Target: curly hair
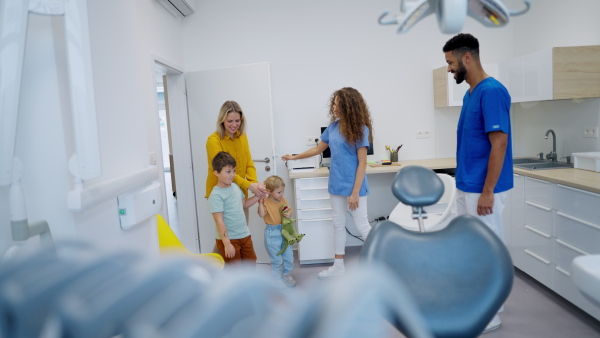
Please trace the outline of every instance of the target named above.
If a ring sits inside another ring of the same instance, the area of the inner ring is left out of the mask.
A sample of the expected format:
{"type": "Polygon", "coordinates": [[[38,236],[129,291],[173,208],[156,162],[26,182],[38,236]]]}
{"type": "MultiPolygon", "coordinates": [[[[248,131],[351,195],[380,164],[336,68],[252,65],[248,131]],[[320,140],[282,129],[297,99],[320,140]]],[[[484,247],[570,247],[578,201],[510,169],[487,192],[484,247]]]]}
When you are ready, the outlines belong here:
{"type": "Polygon", "coordinates": [[[361,94],[356,89],[349,87],[345,87],[333,93],[330,99],[330,105],[329,112],[330,122],[334,122],[339,117],[339,127],[341,135],[345,138],[347,142],[355,144],[359,142],[364,136],[364,125],[369,129],[369,142],[373,143],[373,132],[372,121],[369,109],[361,94]],[[335,117],[333,110],[336,97],[338,98],[338,117],[335,117]]]}

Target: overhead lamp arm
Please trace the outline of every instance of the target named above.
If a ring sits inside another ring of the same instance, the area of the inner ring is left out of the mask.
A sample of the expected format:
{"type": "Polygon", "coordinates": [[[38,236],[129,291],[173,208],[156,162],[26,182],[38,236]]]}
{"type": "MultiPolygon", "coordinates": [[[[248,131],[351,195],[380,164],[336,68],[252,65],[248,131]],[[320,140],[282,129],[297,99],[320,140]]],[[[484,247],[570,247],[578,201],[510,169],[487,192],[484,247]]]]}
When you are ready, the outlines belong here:
{"type": "Polygon", "coordinates": [[[525,14],[530,8],[531,7],[530,0],[524,0],[524,5],[525,3],[526,8],[518,11],[512,11],[512,10],[509,12],[511,16],[515,16],[525,14]]]}
{"type": "Polygon", "coordinates": [[[395,17],[389,18],[384,20],[384,19],[389,13],[389,11],[387,10],[379,16],[378,21],[380,25],[393,25],[398,24],[398,20],[397,17],[395,17]]]}

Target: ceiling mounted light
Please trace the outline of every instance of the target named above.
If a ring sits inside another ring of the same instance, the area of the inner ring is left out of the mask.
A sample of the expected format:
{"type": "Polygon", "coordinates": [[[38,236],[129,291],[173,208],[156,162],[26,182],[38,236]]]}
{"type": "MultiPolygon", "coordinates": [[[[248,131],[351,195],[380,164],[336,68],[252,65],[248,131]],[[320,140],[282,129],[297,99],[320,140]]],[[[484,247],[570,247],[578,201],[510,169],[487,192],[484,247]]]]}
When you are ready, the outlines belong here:
{"type": "Polygon", "coordinates": [[[425,17],[435,12],[440,30],[444,33],[449,34],[459,33],[462,29],[467,15],[472,17],[487,27],[502,27],[509,23],[510,17],[526,13],[530,7],[530,0],[523,0],[526,6],[525,10],[513,11],[508,10],[501,0],[419,0],[413,1],[401,0],[400,10],[402,14],[386,18],[390,11],[385,11],[378,20],[381,25],[391,25],[400,24],[397,33],[407,33],[414,25],[425,17]]]}

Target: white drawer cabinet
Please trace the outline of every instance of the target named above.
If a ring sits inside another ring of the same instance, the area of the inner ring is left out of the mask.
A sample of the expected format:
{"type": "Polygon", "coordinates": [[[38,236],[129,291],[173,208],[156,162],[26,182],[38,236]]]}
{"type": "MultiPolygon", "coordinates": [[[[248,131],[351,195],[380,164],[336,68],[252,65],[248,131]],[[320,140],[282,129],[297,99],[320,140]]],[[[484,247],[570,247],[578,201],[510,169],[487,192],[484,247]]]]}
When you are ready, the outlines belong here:
{"type": "Polygon", "coordinates": [[[334,244],[332,220],[332,214],[330,196],[328,192],[328,177],[320,177],[318,178],[303,178],[294,180],[294,189],[295,197],[298,232],[306,235],[298,245],[298,253],[300,264],[311,264],[332,262],[334,255],[334,244]]]}
{"type": "Polygon", "coordinates": [[[600,224],[600,195],[593,193],[561,185],[557,185],[557,204],[560,206],[559,210],[564,213],[571,215],[581,220],[597,224],[600,224]]]}
{"type": "Polygon", "coordinates": [[[535,179],[529,177],[525,177],[524,186],[525,200],[541,206],[543,206],[551,209],[555,207],[555,188],[556,184],[546,181],[535,179]]]}
{"type": "Polygon", "coordinates": [[[600,195],[585,191],[537,179],[515,175],[515,187],[511,193],[510,203],[506,205],[510,209],[510,231],[511,241],[507,243],[512,256],[514,265],[600,321],[600,308],[582,295],[570,278],[571,265],[575,257],[582,255],[600,254],[600,195]]]}
{"type": "Polygon", "coordinates": [[[509,215],[509,218],[504,220],[505,228],[507,223],[510,230],[505,233],[505,236],[509,236],[510,240],[505,242],[508,248],[514,265],[519,268],[523,269],[522,265],[525,246],[525,242],[524,233],[526,230],[524,226],[525,223],[524,218],[524,177],[520,175],[514,174],[514,188],[509,191],[509,197],[505,208],[510,210],[505,214],[509,215]]]}

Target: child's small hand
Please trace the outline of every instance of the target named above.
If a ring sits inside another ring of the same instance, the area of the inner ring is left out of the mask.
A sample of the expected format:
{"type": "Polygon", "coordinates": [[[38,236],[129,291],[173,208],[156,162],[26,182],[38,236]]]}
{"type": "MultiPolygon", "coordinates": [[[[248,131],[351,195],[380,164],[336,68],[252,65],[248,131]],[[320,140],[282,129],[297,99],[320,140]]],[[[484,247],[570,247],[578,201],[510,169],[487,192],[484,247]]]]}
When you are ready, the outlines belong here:
{"type": "Polygon", "coordinates": [[[291,218],[292,214],[292,211],[290,210],[288,211],[283,213],[283,215],[287,218],[291,218]]]}
{"type": "Polygon", "coordinates": [[[230,243],[226,244],[225,245],[225,257],[227,258],[231,258],[235,257],[235,250],[234,246],[230,243]]]}

